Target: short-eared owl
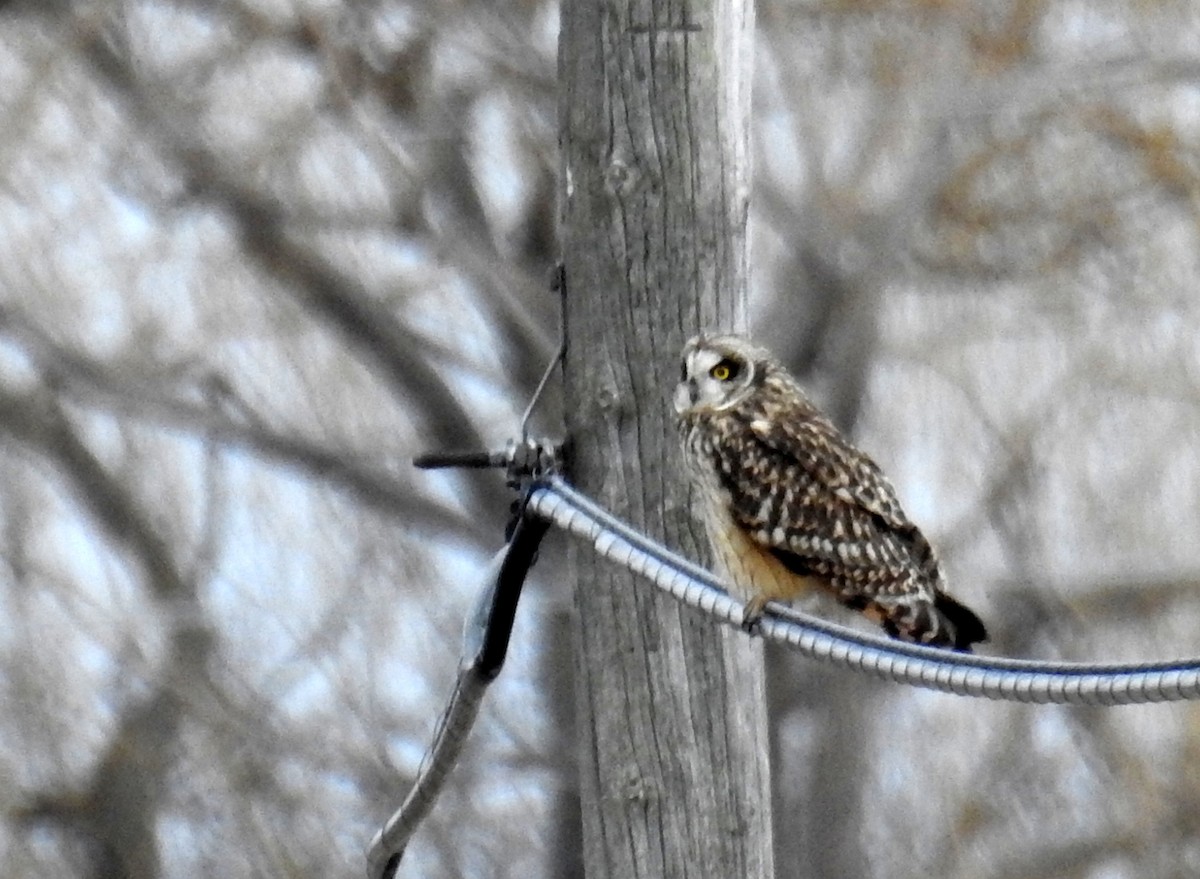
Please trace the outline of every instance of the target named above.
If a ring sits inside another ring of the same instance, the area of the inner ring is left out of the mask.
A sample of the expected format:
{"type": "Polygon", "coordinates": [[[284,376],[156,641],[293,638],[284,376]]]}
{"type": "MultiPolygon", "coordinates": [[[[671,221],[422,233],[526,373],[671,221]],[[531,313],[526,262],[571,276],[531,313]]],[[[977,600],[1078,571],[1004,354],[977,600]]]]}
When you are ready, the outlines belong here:
{"type": "Polygon", "coordinates": [[[695,336],[682,352],[682,378],[673,396],[687,465],[703,511],[703,519],[719,568],[739,597],[745,599],[748,623],[758,618],[767,600],[791,600],[815,585],[880,624],[889,635],[906,641],[970,651],[972,643],[987,639],[986,627],[972,611],[947,595],[936,555],[924,536],[903,512],[891,484],[872,459],[852,445],[808,399],[796,381],[770,353],[738,336],[695,336]]]}

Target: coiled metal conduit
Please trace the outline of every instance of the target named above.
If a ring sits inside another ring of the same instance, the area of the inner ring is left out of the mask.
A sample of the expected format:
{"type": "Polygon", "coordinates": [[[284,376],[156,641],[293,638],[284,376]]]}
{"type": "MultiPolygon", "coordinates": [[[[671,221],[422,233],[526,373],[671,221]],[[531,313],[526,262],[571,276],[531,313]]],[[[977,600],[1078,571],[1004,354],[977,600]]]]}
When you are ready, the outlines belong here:
{"type": "MultiPolygon", "coordinates": [[[[897,682],[961,695],[1029,703],[1116,705],[1200,699],[1200,660],[1139,664],[1056,663],[976,656],[909,644],[862,633],[771,603],[756,629],[763,638],[786,645],[809,657],[897,682]]],[[[486,587],[467,623],[460,669],[453,695],[410,794],[372,840],[367,857],[369,879],[393,879],[409,839],[429,811],[458,758],[487,687],[500,668],[519,586],[540,541],[539,527],[531,527],[527,538],[516,537],[497,555],[485,576],[486,587]],[[508,620],[498,627],[500,644],[489,643],[495,635],[488,621],[499,613],[508,620]],[[508,578],[502,572],[511,562],[514,573],[508,578]]],[[[590,543],[597,554],[639,574],[684,603],[735,627],[743,624],[743,604],[727,595],[715,575],[648,539],[572,488],[560,476],[548,475],[533,479],[525,498],[526,524],[542,520],[590,543]]]]}
{"type": "MultiPolygon", "coordinates": [[[[968,696],[1031,703],[1115,705],[1200,699],[1200,659],[1143,664],[1056,663],[976,656],[904,643],[862,633],[771,603],[757,629],[764,638],[788,646],[809,657],[897,682],[968,696]]],[[[598,554],[646,578],[681,601],[736,627],[742,624],[743,604],[727,595],[716,576],[641,535],[571,487],[561,477],[550,475],[535,481],[527,501],[527,510],[591,544],[598,554]]]]}

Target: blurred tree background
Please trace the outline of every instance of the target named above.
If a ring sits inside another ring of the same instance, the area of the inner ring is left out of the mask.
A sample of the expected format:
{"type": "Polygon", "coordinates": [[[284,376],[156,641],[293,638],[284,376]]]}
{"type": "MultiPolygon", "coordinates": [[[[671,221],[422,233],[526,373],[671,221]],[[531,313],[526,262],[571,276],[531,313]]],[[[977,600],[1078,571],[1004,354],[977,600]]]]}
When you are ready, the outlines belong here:
{"type": "MultiPolygon", "coordinates": [[[[407,788],[451,685],[460,625],[485,560],[498,545],[509,499],[495,474],[429,475],[408,466],[420,449],[494,447],[507,439],[556,340],[557,304],[545,281],[556,254],[556,3],[266,0],[13,0],[0,4],[0,547],[0,859],[8,876],[361,876],[365,843],[407,788]]],[[[1062,0],[761,0],[755,79],[752,322],[895,479],[910,514],[941,546],[954,590],[988,620],[995,654],[1101,660],[1162,659],[1199,652],[1200,596],[1200,14],[1193,3],[1062,0]]],[[[1096,710],[994,704],[904,689],[775,654],[770,657],[779,872],[782,879],[949,876],[985,879],[1191,877],[1200,872],[1200,712],[1188,705],[1096,710]]],[[[566,582],[551,539],[519,617],[513,650],[450,788],[412,845],[403,876],[579,876],[566,582]]],[[[553,404],[539,429],[557,431],[553,404]]]]}

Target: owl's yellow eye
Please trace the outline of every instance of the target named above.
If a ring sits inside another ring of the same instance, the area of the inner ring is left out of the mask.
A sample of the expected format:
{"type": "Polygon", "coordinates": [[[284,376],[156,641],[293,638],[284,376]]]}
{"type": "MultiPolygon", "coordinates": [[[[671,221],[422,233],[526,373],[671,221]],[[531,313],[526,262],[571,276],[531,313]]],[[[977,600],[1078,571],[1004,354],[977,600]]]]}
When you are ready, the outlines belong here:
{"type": "Polygon", "coordinates": [[[710,376],[719,381],[727,381],[733,378],[738,373],[738,365],[727,359],[721,361],[710,369],[710,376]]]}

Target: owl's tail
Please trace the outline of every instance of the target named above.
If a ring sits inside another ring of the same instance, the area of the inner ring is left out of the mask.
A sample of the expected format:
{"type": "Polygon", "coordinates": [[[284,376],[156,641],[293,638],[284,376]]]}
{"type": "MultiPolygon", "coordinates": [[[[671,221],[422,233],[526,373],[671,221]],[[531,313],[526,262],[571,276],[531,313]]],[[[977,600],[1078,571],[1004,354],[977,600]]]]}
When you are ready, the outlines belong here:
{"type": "Polygon", "coordinates": [[[967,607],[939,590],[932,603],[926,602],[893,605],[886,608],[882,626],[888,634],[901,640],[938,647],[947,648],[970,653],[973,644],[987,640],[988,636],[985,626],[976,614],[967,607]]]}

